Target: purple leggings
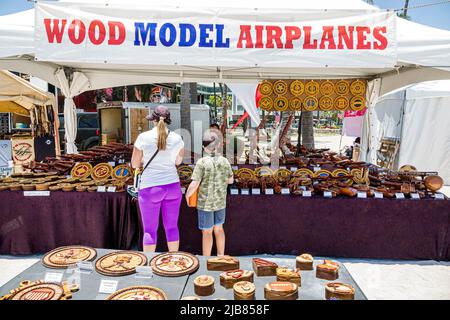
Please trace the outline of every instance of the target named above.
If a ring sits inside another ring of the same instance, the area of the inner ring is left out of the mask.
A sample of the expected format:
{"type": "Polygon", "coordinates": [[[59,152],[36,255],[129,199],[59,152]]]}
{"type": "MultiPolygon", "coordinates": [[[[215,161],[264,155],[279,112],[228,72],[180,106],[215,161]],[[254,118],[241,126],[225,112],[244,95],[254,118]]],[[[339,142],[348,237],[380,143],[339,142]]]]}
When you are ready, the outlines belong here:
{"type": "Polygon", "coordinates": [[[159,219],[160,211],[162,211],[162,217],[166,235],[167,242],[179,241],[178,219],[180,206],[182,198],[180,183],[176,181],[176,183],[146,188],[139,190],[138,197],[144,232],[143,245],[156,245],[157,241],[157,232],[159,225],[159,219]]]}

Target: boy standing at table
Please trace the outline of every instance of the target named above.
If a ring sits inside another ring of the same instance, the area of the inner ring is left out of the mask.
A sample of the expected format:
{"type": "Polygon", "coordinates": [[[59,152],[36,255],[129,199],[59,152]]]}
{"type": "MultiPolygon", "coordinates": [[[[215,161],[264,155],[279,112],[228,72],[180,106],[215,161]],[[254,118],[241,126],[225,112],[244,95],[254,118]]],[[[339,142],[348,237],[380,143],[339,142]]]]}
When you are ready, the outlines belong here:
{"type": "Polygon", "coordinates": [[[198,189],[198,200],[197,204],[198,216],[198,224],[199,228],[202,232],[202,251],[204,256],[210,256],[213,244],[213,232],[216,240],[217,253],[218,257],[224,255],[225,247],[225,235],[223,225],[225,221],[226,207],[227,185],[233,183],[233,172],[229,161],[219,153],[221,144],[220,134],[209,129],[204,135],[202,141],[204,156],[198,160],[192,175],[192,181],[186,192],[186,200],[198,189]]]}

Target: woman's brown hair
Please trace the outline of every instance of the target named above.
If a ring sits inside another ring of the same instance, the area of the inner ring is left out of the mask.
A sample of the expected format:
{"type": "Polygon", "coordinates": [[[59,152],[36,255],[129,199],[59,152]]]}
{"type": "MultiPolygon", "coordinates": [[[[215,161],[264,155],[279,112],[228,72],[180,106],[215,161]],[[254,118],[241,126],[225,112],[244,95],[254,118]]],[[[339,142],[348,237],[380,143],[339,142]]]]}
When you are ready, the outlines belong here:
{"type": "Polygon", "coordinates": [[[157,146],[159,150],[165,150],[167,146],[167,140],[168,134],[166,129],[166,125],[164,121],[165,119],[164,117],[160,117],[158,122],[157,125],[157,146]]]}

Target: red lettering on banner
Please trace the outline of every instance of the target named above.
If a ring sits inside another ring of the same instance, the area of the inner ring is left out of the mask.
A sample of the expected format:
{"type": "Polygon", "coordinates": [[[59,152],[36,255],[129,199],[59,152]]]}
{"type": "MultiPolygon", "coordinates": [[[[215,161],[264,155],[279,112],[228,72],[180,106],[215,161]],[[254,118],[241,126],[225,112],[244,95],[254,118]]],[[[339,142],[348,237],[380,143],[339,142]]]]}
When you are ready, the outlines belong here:
{"type": "Polygon", "coordinates": [[[255,48],[264,48],[263,38],[263,34],[264,26],[260,25],[256,25],[255,27],[256,31],[256,39],[255,48]]]}
{"type": "Polygon", "coordinates": [[[68,31],[68,35],[71,42],[75,44],[79,44],[83,42],[85,38],[86,33],[86,29],[84,24],[81,20],[77,19],[76,19],[74,20],[73,20],[69,27],[68,31]],[[78,27],[78,37],[76,37],[75,32],[76,27],[78,27]]]}
{"type": "Polygon", "coordinates": [[[294,48],[293,47],[293,40],[296,40],[300,38],[301,34],[301,30],[299,27],[291,26],[286,26],[285,29],[286,35],[286,39],[285,48],[290,49],[294,48]]]}
{"type": "Polygon", "coordinates": [[[374,49],[377,50],[385,50],[387,47],[388,41],[385,35],[383,34],[386,34],[386,27],[375,27],[373,33],[374,38],[380,42],[374,42],[374,49]]]}
{"type": "Polygon", "coordinates": [[[303,28],[305,41],[304,42],[303,49],[317,49],[317,39],[315,39],[311,44],[311,31],[312,27],[308,26],[304,26],[303,28]]]}
{"type": "Polygon", "coordinates": [[[344,45],[343,42],[345,42],[345,49],[353,49],[354,44],[353,43],[353,39],[354,39],[353,35],[354,29],[353,25],[348,27],[348,33],[347,31],[347,27],[343,26],[338,26],[338,44],[337,49],[344,49],[344,45]]]}
{"type": "Polygon", "coordinates": [[[114,21],[110,21],[108,22],[109,32],[109,37],[108,44],[111,45],[118,45],[122,44],[125,40],[126,33],[124,24],[120,22],[114,21]],[[116,33],[116,28],[118,31],[117,35],[116,33]]]}
{"type": "Polygon", "coordinates": [[[245,48],[253,48],[253,43],[251,33],[251,26],[249,25],[241,25],[240,28],[240,34],[239,39],[237,44],[237,48],[241,48],[243,47],[242,42],[245,41],[245,48]]]}
{"type": "Polygon", "coordinates": [[[277,48],[283,48],[283,44],[281,40],[282,31],[281,27],[275,26],[266,26],[267,33],[267,37],[266,48],[274,48],[274,44],[273,41],[275,41],[277,48]]]}
{"type": "Polygon", "coordinates": [[[356,27],[357,35],[357,39],[358,39],[356,48],[359,50],[367,49],[371,49],[371,43],[367,41],[367,34],[370,34],[370,28],[368,27],[358,26],[356,27]]]}
{"type": "Polygon", "coordinates": [[[61,43],[63,34],[67,20],[65,19],[60,20],[58,19],[44,19],[44,23],[47,36],[48,40],[49,43],[53,43],[56,40],[57,43],[61,43]],[[53,22],[53,25],[51,25],[51,22],[53,22]]]}
{"type": "Polygon", "coordinates": [[[323,32],[320,45],[320,49],[325,49],[325,42],[328,42],[328,49],[336,49],[336,44],[335,44],[333,32],[334,28],[333,26],[325,26],[321,29],[323,29],[323,32]]]}
{"type": "Polygon", "coordinates": [[[90,23],[89,28],[88,35],[91,42],[95,45],[100,45],[105,40],[106,36],[106,29],[103,23],[99,20],[94,20],[90,23]],[[96,35],[96,29],[98,29],[98,38],[96,35]]]}

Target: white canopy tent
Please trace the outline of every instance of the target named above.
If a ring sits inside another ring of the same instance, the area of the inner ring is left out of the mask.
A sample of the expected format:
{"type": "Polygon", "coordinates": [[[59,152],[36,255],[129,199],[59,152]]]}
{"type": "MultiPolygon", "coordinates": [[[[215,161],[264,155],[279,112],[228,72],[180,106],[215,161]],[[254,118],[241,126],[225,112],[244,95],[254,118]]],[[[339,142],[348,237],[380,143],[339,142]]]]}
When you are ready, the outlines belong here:
{"type": "Polygon", "coordinates": [[[399,167],[406,164],[414,165],[420,171],[437,171],[443,177],[445,184],[450,185],[450,81],[445,79],[440,81],[432,81],[415,84],[380,97],[378,103],[371,110],[371,117],[366,119],[368,124],[364,126],[361,141],[362,146],[370,150],[365,160],[376,164],[378,146],[381,139],[385,137],[399,139],[400,145],[396,162],[399,167]],[[373,144],[375,148],[366,147],[373,144]]]}
{"type": "MultiPolygon", "coordinates": [[[[77,151],[74,142],[76,131],[74,116],[75,112],[72,97],[84,91],[117,86],[157,82],[207,82],[240,83],[264,79],[361,77],[377,80],[369,85],[368,106],[376,101],[377,96],[415,82],[419,76],[421,80],[450,79],[450,32],[423,26],[396,18],[396,64],[391,66],[378,64],[350,67],[327,66],[328,61],[323,61],[322,66],[313,65],[300,67],[295,64],[287,66],[264,66],[264,63],[245,67],[218,62],[214,65],[158,64],[138,64],[134,61],[119,63],[99,63],[87,62],[82,59],[75,61],[48,61],[36,60],[34,9],[21,13],[0,17],[0,68],[31,74],[61,88],[66,97],[65,105],[67,150],[70,154],[77,151]]],[[[375,8],[360,0],[336,1],[329,0],[299,1],[280,0],[275,4],[267,0],[256,0],[242,1],[232,0],[213,5],[217,8],[227,8],[245,11],[255,7],[263,13],[274,12],[269,16],[276,22],[282,19],[283,15],[289,12],[314,12],[318,15],[333,12],[346,16],[381,13],[386,11],[375,8]]],[[[153,0],[144,1],[132,0],[125,4],[119,0],[105,1],[93,0],[70,0],[61,4],[69,16],[74,12],[87,12],[89,8],[104,8],[107,1],[109,8],[133,8],[137,15],[141,8],[156,8],[161,11],[180,9],[184,11],[195,12],[211,6],[210,1],[200,0],[186,2],[179,0],[167,0],[162,7],[161,2],[153,0]],[[81,8],[86,11],[75,11],[81,8]]],[[[242,53],[251,61],[255,60],[248,53],[242,53]]],[[[283,62],[283,53],[276,58],[283,62]]],[[[245,106],[251,114],[255,113],[245,106]]],[[[120,9],[115,13],[120,15],[120,9]]]]}

